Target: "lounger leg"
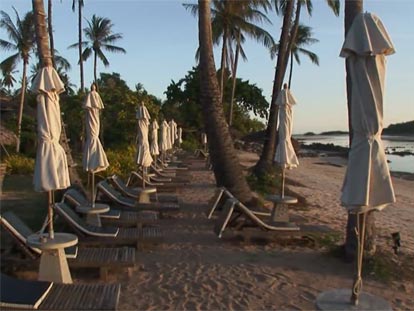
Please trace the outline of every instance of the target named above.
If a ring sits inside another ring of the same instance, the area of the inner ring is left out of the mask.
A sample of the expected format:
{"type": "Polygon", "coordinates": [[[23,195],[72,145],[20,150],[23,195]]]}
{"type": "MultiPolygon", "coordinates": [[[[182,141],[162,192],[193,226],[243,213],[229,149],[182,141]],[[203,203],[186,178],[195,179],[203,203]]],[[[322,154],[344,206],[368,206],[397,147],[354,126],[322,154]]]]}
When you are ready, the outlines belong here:
{"type": "Polygon", "coordinates": [[[69,268],[67,262],[65,253],[63,247],[58,249],[50,250],[44,250],[41,257],[39,271],[38,279],[40,280],[56,282],[61,283],[71,284],[72,280],[69,268]]]}
{"type": "Polygon", "coordinates": [[[100,279],[103,281],[107,281],[108,279],[108,268],[106,267],[101,267],[100,270],[100,279]]]}

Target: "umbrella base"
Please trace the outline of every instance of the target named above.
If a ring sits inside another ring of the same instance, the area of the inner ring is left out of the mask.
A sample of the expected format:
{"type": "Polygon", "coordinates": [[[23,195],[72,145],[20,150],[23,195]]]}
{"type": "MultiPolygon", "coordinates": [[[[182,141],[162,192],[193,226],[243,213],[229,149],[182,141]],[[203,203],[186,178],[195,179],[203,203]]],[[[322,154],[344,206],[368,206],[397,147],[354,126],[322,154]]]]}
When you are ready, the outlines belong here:
{"type": "Polygon", "coordinates": [[[336,289],[328,291],[319,294],[316,300],[316,306],[318,310],[336,310],[340,311],[345,310],[369,310],[388,311],[392,311],[391,305],[384,299],[380,297],[367,293],[362,292],[359,297],[359,302],[357,306],[353,305],[351,302],[351,289],[336,289]]]}
{"type": "Polygon", "coordinates": [[[295,204],[298,202],[297,198],[292,197],[288,196],[270,195],[269,195],[264,198],[267,200],[273,202],[273,208],[271,214],[271,221],[274,223],[284,223],[289,224],[290,220],[289,221],[289,216],[288,205],[291,204],[295,204]]]}

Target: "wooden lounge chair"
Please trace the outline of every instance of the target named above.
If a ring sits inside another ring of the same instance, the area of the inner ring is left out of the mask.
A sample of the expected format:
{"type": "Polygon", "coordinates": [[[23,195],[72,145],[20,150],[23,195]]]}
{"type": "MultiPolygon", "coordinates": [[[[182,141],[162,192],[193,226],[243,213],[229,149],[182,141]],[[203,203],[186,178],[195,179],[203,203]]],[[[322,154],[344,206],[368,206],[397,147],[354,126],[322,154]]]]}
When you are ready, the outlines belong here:
{"type": "Polygon", "coordinates": [[[22,309],[27,310],[31,309],[44,310],[117,310],[121,288],[119,284],[59,284],[51,282],[43,281],[23,280],[14,278],[1,273],[0,278],[0,310],[13,310],[22,309]]]}
{"type": "MultiPolygon", "coordinates": [[[[123,211],[112,208],[107,212],[100,215],[101,220],[104,225],[112,225],[117,226],[128,227],[132,226],[141,227],[144,225],[148,225],[155,224],[159,220],[157,212],[151,211],[123,211]]],[[[87,205],[90,203],[84,195],[74,188],[70,188],[64,193],[62,198],[62,202],[65,202],[74,207],[78,206],[87,205]]]]}
{"type": "MultiPolygon", "coordinates": [[[[107,178],[111,185],[123,195],[134,199],[137,200],[139,196],[141,188],[138,188],[128,187],[124,181],[116,175],[113,175],[107,178]]],[[[156,202],[163,202],[178,203],[178,200],[177,195],[168,193],[164,193],[158,194],[157,191],[154,195],[154,198],[156,202]]]]}
{"type": "Polygon", "coordinates": [[[273,232],[277,237],[289,235],[290,236],[297,235],[302,236],[320,234],[332,232],[330,228],[320,225],[314,225],[302,224],[298,226],[293,223],[274,223],[270,222],[268,217],[266,221],[253,212],[242,203],[235,198],[227,199],[219,216],[215,224],[214,231],[220,239],[226,229],[242,232],[246,240],[250,239],[251,235],[257,234],[260,231],[267,231],[266,235],[273,232]]]}
{"type": "MultiPolygon", "coordinates": [[[[122,267],[127,268],[132,268],[135,264],[136,252],[134,248],[129,248],[125,247],[121,248],[103,248],[99,249],[95,248],[89,248],[73,246],[65,249],[65,252],[70,268],[99,268],[101,278],[106,280],[109,269],[122,267]]],[[[34,233],[19,217],[12,212],[9,211],[0,216],[0,221],[2,226],[13,238],[28,257],[32,259],[39,260],[42,252],[40,249],[34,248],[27,245],[27,237],[34,233]]]]}
{"type": "MultiPolygon", "coordinates": [[[[207,218],[210,219],[212,218],[214,213],[221,211],[223,207],[227,200],[232,198],[236,200],[237,200],[229,190],[224,187],[219,187],[216,191],[213,197],[211,198],[209,206],[209,210],[207,212],[207,218]]],[[[272,214],[270,212],[264,211],[255,210],[251,210],[256,216],[264,217],[268,217],[272,214]]]]}
{"type": "Polygon", "coordinates": [[[64,202],[54,204],[54,207],[57,212],[74,230],[78,234],[81,243],[96,245],[133,245],[140,249],[145,244],[151,244],[160,242],[162,239],[162,233],[159,227],[128,228],[108,227],[99,227],[88,224],[71,208],[64,202]]]}
{"type": "MultiPolygon", "coordinates": [[[[149,178],[145,178],[145,186],[151,187],[155,187],[157,188],[157,192],[176,192],[177,188],[180,187],[184,186],[188,183],[184,182],[156,182],[151,180],[151,177],[147,177],[149,178]]],[[[138,172],[134,171],[132,171],[128,179],[127,184],[128,187],[140,185],[144,184],[143,183],[143,179],[142,175],[138,172]]]]}
{"type": "Polygon", "coordinates": [[[184,171],[188,170],[188,168],[187,166],[180,163],[175,164],[175,163],[172,162],[168,163],[163,162],[159,157],[157,160],[159,167],[160,167],[164,170],[168,171],[172,170],[173,171],[184,171]]]}
{"type": "Polygon", "coordinates": [[[136,199],[124,196],[110,185],[106,180],[97,183],[97,200],[103,202],[107,202],[115,204],[120,208],[134,211],[150,210],[159,212],[162,218],[164,212],[175,212],[179,211],[179,205],[175,203],[163,203],[159,202],[151,203],[138,203],[136,199]]]}

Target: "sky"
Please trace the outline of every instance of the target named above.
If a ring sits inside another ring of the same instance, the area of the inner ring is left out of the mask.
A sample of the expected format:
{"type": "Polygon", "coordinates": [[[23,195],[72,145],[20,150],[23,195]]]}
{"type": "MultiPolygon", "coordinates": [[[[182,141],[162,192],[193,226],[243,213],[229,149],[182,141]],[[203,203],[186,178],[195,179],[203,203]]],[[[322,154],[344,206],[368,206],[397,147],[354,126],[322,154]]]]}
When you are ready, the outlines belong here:
{"type": "MultiPolygon", "coordinates": [[[[86,20],[90,20],[93,14],[110,19],[114,23],[113,31],[123,35],[123,39],[115,44],[127,50],[127,54],[119,54],[105,53],[111,65],[105,69],[102,63],[98,63],[98,72],[118,72],[132,89],[138,83],[142,83],[148,92],[164,100],[164,92],[172,80],[178,81],[196,64],[194,56],[198,45],[198,19],[183,8],[181,0],[85,0],[83,26],[87,24],[86,20]]],[[[302,11],[301,22],[313,28],[314,36],[319,42],[307,48],[319,55],[320,67],[314,65],[302,55],[300,67],[295,63],[291,90],[299,103],[294,108],[294,134],[335,130],[347,130],[347,115],[344,60],[339,55],[344,39],[343,30],[344,1],[341,1],[341,12],[339,17],[335,17],[326,4],[326,0],[312,0],[314,8],[312,18],[302,11]]],[[[384,109],[384,125],[413,120],[414,116],[414,49],[414,0],[364,0],[364,11],[378,14],[387,29],[394,43],[396,54],[387,57],[387,67],[384,109]]],[[[68,59],[72,65],[72,69],[69,73],[72,83],[79,86],[79,68],[77,64],[77,49],[67,49],[69,45],[77,42],[77,14],[71,11],[72,1],[53,1],[54,8],[53,15],[55,45],[60,54],[68,59]]],[[[240,61],[238,69],[238,77],[256,83],[270,103],[276,60],[270,60],[270,54],[264,47],[253,41],[248,40],[244,47],[248,58],[247,62],[240,61]]],[[[7,12],[14,19],[13,5],[22,16],[32,8],[30,0],[1,0],[0,9],[7,12]]],[[[282,20],[273,12],[269,12],[268,16],[273,25],[263,25],[274,37],[278,42],[282,20]]],[[[85,81],[88,86],[93,80],[93,57],[85,63],[85,81]]],[[[220,47],[216,47],[215,54],[216,69],[220,66],[220,47]]],[[[1,51],[0,62],[11,53],[1,51]]],[[[7,39],[5,32],[0,30],[0,38],[7,39]]]]}

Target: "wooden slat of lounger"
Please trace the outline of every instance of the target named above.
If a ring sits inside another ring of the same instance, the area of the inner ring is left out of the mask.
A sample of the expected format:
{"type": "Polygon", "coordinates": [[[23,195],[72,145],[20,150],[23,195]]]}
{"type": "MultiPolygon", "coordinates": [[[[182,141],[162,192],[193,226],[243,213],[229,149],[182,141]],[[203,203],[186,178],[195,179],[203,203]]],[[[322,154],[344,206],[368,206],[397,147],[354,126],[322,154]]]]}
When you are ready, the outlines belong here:
{"type": "Polygon", "coordinates": [[[116,284],[77,284],[73,286],[69,286],[62,284],[54,284],[49,294],[39,308],[41,310],[116,310],[118,304],[120,293],[120,285],[116,284]]]}
{"type": "Polygon", "coordinates": [[[121,228],[118,234],[118,238],[123,239],[131,237],[131,236],[136,237],[140,240],[158,240],[162,238],[163,236],[161,229],[158,227],[146,227],[142,228],[121,228]]]}
{"type": "Polygon", "coordinates": [[[77,258],[69,260],[70,267],[98,267],[96,266],[103,267],[132,266],[135,262],[135,248],[130,248],[125,247],[123,248],[81,248],[79,249],[77,258]]]}
{"type": "Polygon", "coordinates": [[[148,224],[152,224],[158,221],[159,217],[157,212],[153,211],[122,211],[118,219],[106,218],[101,218],[101,220],[104,225],[106,224],[118,226],[136,226],[140,224],[143,225],[148,224]]]}

